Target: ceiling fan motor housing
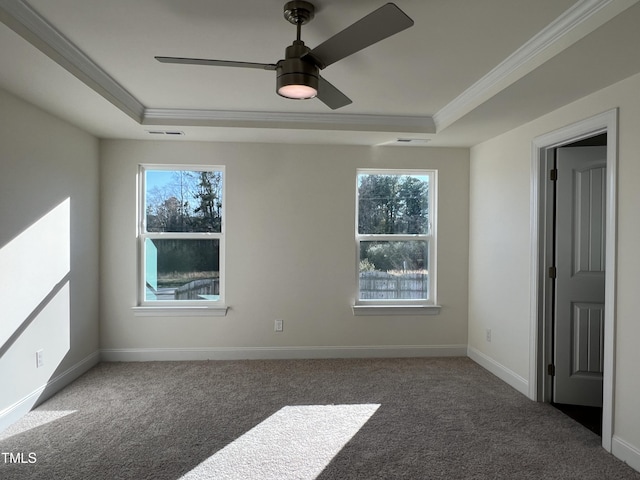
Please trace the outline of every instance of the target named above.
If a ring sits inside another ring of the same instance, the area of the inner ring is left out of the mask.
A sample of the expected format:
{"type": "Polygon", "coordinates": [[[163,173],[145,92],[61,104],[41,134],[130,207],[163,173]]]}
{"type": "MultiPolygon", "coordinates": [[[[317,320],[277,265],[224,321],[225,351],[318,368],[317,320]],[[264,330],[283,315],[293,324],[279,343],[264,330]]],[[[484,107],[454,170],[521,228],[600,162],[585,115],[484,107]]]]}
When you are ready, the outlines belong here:
{"type": "Polygon", "coordinates": [[[283,87],[290,85],[304,85],[313,89],[315,93],[309,96],[299,97],[302,99],[315,97],[318,89],[318,84],[319,68],[315,65],[300,58],[310,50],[302,41],[296,40],[286,50],[285,59],[278,62],[276,71],[277,79],[276,91],[279,95],[284,96],[280,91],[283,87]]]}

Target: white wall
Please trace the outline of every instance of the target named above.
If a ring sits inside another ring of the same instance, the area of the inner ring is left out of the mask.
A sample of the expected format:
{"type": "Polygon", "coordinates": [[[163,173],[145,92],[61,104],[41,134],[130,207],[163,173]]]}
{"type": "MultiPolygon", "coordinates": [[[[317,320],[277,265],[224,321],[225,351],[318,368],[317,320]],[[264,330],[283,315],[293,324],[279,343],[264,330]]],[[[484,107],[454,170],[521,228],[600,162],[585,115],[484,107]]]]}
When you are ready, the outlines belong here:
{"type": "Polygon", "coordinates": [[[102,251],[101,344],[107,359],[329,356],[465,353],[467,341],[468,174],[468,149],[385,148],[172,142],[102,141],[102,251]],[[200,318],[135,317],[132,308],[136,303],[136,178],[138,163],[174,163],[226,165],[226,249],[226,300],[230,308],[226,317],[200,318]],[[439,316],[354,316],[351,309],[356,289],[355,241],[354,236],[355,174],[358,167],[438,168],[439,188],[438,302],[444,306],[439,316]],[[284,319],[284,332],[275,334],[273,328],[274,318],[284,319]]]}
{"type": "Polygon", "coordinates": [[[531,302],[536,301],[530,297],[530,282],[533,275],[530,264],[530,220],[531,144],[535,137],[619,106],[618,172],[617,317],[616,360],[613,452],[640,470],[640,412],[637,407],[640,396],[640,376],[636,373],[640,361],[640,324],[635,303],[640,287],[640,214],[640,158],[640,95],[640,76],[634,76],[542,117],[528,124],[472,148],[471,153],[470,188],[469,350],[529,382],[529,335],[531,302]],[[492,328],[492,342],[485,341],[485,328],[492,328]]]}
{"type": "Polygon", "coordinates": [[[0,376],[2,383],[0,390],[0,429],[27,411],[36,402],[75,378],[98,360],[98,253],[99,249],[98,156],[98,139],[0,90],[0,376]],[[36,368],[36,350],[43,350],[44,366],[36,368]]]}

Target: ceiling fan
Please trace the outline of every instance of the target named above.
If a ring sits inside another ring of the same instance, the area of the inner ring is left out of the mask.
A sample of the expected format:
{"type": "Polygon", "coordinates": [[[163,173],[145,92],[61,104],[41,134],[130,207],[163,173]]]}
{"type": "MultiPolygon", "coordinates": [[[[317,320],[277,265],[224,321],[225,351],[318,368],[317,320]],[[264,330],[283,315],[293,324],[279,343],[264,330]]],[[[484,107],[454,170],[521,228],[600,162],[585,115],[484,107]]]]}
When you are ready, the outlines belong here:
{"type": "Polygon", "coordinates": [[[272,64],[236,61],[156,56],[156,60],[163,63],[202,65],[251,68],[276,71],[276,90],[279,95],[292,99],[307,99],[316,97],[333,110],[352,103],[348,97],[321,76],[318,71],[369,46],[410,27],[415,22],[393,3],[387,3],[314,48],[307,47],[301,39],[301,26],[313,19],[315,12],[314,4],[306,1],[289,1],[284,6],[284,18],[297,27],[297,36],[295,41],[286,48],[284,59],[272,64]]]}

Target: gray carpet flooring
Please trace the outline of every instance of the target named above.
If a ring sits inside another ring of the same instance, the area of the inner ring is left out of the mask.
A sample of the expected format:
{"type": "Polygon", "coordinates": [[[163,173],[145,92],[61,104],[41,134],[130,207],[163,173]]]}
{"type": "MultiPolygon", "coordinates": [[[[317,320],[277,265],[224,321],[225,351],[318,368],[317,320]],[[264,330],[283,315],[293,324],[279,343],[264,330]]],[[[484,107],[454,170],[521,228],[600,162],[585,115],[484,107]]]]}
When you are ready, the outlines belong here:
{"type": "Polygon", "coordinates": [[[102,363],[0,434],[0,452],[23,453],[23,463],[0,462],[0,478],[13,480],[56,479],[133,479],[137,480],[220,479],[367,479],[640,479],[640,474],[601,449],[599,437],[549,405],[532,402],[465,357],[463,358],[387,359],[102,363]]]}

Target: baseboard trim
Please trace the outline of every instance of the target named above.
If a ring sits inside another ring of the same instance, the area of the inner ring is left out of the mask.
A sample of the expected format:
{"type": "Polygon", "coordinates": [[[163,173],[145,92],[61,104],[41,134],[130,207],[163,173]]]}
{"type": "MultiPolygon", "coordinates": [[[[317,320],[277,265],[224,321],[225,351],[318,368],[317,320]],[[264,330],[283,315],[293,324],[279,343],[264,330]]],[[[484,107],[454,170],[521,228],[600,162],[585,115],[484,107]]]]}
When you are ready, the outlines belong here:
{"type": "Polygon", "coordinates": [[[31,410],[50,397],[75,380],[95,365],[99,363],[101,356],[100,352],[96,351],[91,354],[61,373],[52,378],[45,384],[35,390],[20,400],[0,411],[0,432],[26,414],[31,410]]]}
{"type": "Polygon", "coordinates": [[[619,437],[614,435],[612,439],[612,454],[619,459],[626,463],[635,470],[640,472],[640,449],[632,445],[619,437]]]}
{"type": "Polygon", "coordinates": [[[467,349],[467,356],[484,368],[515,389],[529,398],[529,382],[524,378],[514,372],[485,354],[470,346],[467,349]]]}
{"type": "Polygon", "coordinates": [[[78,378],[101,361],[101,354],[99,350],[94,352],[75,364],[65,371],[49,380],[43,390],[43,394],[38,404],[43,402],[78,378]]]}
{"type": "Polygon", "coordinates": [[[466,356],[467,350],[467,345],[439,345],[437,346],[347,346],[265,347],[222,347],[200,348],[154,348],[105,349],[101,350],[101,360],[108,362],[206,360],[277,359],[315,359],[328,358],[423,357],[450,356],[466,356]]]}

